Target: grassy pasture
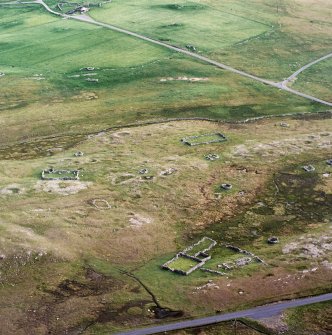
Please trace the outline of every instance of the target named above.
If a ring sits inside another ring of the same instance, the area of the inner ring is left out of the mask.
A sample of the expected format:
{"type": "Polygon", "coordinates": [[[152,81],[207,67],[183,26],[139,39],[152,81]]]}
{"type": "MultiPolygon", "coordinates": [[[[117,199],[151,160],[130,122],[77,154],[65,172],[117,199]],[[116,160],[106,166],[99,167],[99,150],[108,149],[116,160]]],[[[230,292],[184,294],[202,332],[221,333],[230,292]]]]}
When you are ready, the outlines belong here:
{"type": "Polygon", "coordinates": [[[193,1],[189,2],[171,3],[166,0],[150,1],[145,0],[138,2],[130,1],[115,1],[99,10],[93,11],[92,16],[102,21],[111,22],[116,25],[122,26],[168,42],[171,44],[176,44],[184,48],[187,45],[192,45],[204,53],[208,53],[220,49],[262,33],[270,28],[266,23],[248,19],[216,10],[204,2],[193,1]]]}
{"type": "Polygon", "coordinates": [[[89,14],[96,19],[130,29],[184,48],[188,45],[193,45],[200,52],[229,65],[266,78],[280,80],[298,68],[300,64],[304,64],[330,51],[330,38],[331,24],[326,17],[326,11],[331,12],[328,0],[325,1],[313,11],[311,2],[292,1],[251,1],[249,5],[246,0],[232,1],[218,1],[210,0],[172,3],[166,0],[150,1],[145,0],[137,1],[130,0],[124,1],[116,0],[102,8],[95,9],[89,14]],[[301,32],[297,29],[301,26],[301,32]]]}
{"type": "Polygon", "coordinates": [[[327,101],[332,101],[332,83],[331,79],[332,75],[332,58],[321,62],[309,68],[300,74],[293,84],[292,87],[303,92],[314,95],[323,99],[327,101]]]}
{"type": "Polygon", "coordinates": [[[315,332],[324,332],[329,333],[331,324],[332,316],[332,303],[330,301],[322,303],[316,304],[291,309],[287,311],[285,316],[285,320],[288,325],[288,330],[286,331],[286,335],[290,335],[296,333],[300,333],[306,335],[315,332]]]}
{"type": "Polygon", "coordinates": [[[156,46],[104,29],[81,23],[64,20],[51,16],[37,6],[22,8],[5,6],[0,14],[1,25],[0,30],[2,48],[0,52],[0,72],[4,72],[6,76],[1,77],[0,99],[1,123],[6,126],[6,131],[0,133],[1,143],[30,140],[47,135],[58,135],[68,133],[72,136],[107,128],[113,125],[133,123],[149,119],[180,117],[206,117],[228,119],[238,119],[262,115],[288,112],[317,111],[326,108],[317,104],[313,104],[306,100],[198,62],[156,46]],[[209,78],[202,82],[179,81],[160,81],[168,77],[209,78]],[[94,76],[89,76],[80,69],[91,65],[96,68],[94,76]],[[99,81],[90,81],[86,79],[96,79],[99,81]]]}
{"type": "Polygon", "coordinates": [[[87,24],[60,19],[50,15],[37,6],[25,9],[13,8],[6,8],[1,11],[0,21],[4,23],[0,29],[2,47],[0,55],[1,65],[15,67],[28,70],[31,74],[35,71],[40,72],[47,71],[50,75],[63,74],[91,64],[97,67],[111,66],[116,67],[125,67],[143,64],[169,54],[168,50],[161,50],[148,44],[144,48],[138,47],[143,43],[130,38],[125,38],[121,35],[87,24]],[[120,57],[124,52],[128,56],[124,59],[120,57]]]}

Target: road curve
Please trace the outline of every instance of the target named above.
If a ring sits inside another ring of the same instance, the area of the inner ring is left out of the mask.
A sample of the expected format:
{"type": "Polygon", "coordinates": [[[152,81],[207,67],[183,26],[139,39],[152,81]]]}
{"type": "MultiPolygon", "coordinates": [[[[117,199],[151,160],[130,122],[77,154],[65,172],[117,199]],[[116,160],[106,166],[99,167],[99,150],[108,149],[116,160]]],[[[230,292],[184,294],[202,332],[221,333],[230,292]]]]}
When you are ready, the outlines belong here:
{"type": "Polygon", "coordinates": [[[249,318],[257,320],[278,315],[283,311],[288,308],[298,307],[315,303],[332,300],[332,293],[328,293],[328,294],[292,300],[279,302],[241,311],[229,313],[191,320],[182,321],[168,324],[126,331],[114,334],[115,335],[147,335],[196,327],[200,327],[240,318],[249,318]]]}
{"type": "MultiPolygon", "coordinates": [[[[86,15],[69,15],[60,13],[53,10],[42,0],[36,0],[29,2],[19,2],[16,4],[31,4],[33,3],[42,5],[47,11],[55,15],[62,17],[66,19],[71,19],[83,22],[100,26],[106,28],[152,43],[169,49],[186,55],[217,67],[262,83],[288,92],[302,97],[312,101],[317,102],[324,105],[332,107],[332,103],[309,95],[289,88],[281,82],[278,83],[273,81],[261,78],[256,76],[234,68],[227,65],[210,59],[201,55],[189,51],[145,36],[113,25],[104,23],[97,21],[86,15]]],[[[306,66],[309,67],[311,63],[306,66]]],[[[319,60],[314,61],[318,62],[319,60]]]]}
{"type": "Polygon", "coordinates": [[[84,15],[79,15],[75,16],[68,16],[72,19],[100,26],[141,39],[164,47],[169,49],[186,55],[217,67],[262,83],[271,86],[288,92],[302,97],[310,100],[316,102],[332,107],[332,103],[309,95],[289,88],[288,87],[276,82],[258,77],[256,76],[234,68],[227,65],[210,59],[204,56],[168,44],[139,34],[131,31],[108,24],[97,21],[88,16],[84,15]]]}
{"type": "Polygon", "coordinates": [[[287,84],[299,75],[299,74],[307,69],[312,66],[318,63],[331,57],[332,57],[332,53],[330,53],[318,59],[307,64],[299,69],[290,76],[283,81],[281,82],[282,86],[287,86],[287,84]]]}

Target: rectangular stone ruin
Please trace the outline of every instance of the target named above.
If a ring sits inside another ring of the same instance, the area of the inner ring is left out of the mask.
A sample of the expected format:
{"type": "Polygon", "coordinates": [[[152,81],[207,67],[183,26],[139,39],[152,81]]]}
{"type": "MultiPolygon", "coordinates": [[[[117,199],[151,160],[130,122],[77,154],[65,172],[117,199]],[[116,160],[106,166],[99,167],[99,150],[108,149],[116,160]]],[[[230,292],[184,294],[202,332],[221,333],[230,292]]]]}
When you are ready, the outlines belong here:
{"type": "Polygon", "coordinates": [[[42,170],[41,177],[42,180],[79,180],[79,170],[55,170],[51,168],[52,169],[46,169],[42,170]]]}
{"type": "Polygon", "coordinates": [[[181,252],[180,252],[173,258],[162,265],[162,268],[178,274],[184,275],[188,275],[200,268],[209,260],[212,258],[206,253],[213,248],[217,243],[216,241],[207,237],[203,237],[200,241],[190,246],[181,252]]]}
{"type": "Polygon", "coordinates": [[[217,265],[218,270],[201,267],[200,270],[206,272],[213,274],[220,275],[226,275],[228,271],[234,270],[248,265],[255,262],[256,263],[261,263],[267,265],[263,260],[251,252],[232,245],[230,244],[221,243],[221,247],[222,246],[230,250],[236,254],[242,254],[243,256],[239,258],[232,260],[228,260],[222,263],[217,265]],[[227,271],[225,272],[222,271],[227,271]]]}
{"type": "Polygon", "coordinates": [[[211,256],[202,259],[190,256],[182,253],[178,253],[176,256],[164,264],[163,263],[162,268],[170,271],[176,273],[187,276],[196,270],[202,267],[207,261],[211,259],[211,256]],[[180,260],[182,260],[183,259],[187,259],[192,261],[191,265],[186,268],[182,267],[182,268],[178,267],[176,263],[180,260]]]}
{"type": "Polygon", "coordinates": [[[182,140],[180,141],[190,146],[193,146],[205,144],[218,143],[227,141],[227,139],[225,135],[221,133],[207,133],[209,134],[204,134],[195,136],[191,136],[180,139],[182,140]]]}
{"type": "Polygon", "coordinates": [[[216,241],[208,237],[204,237],[196,243],[188,247],[181,252],[183,253],[192,255],[190,254],[193,254],[196,258],[199,254],[203,254],[206,253],[212,249],[217,243],[216,241]]]}

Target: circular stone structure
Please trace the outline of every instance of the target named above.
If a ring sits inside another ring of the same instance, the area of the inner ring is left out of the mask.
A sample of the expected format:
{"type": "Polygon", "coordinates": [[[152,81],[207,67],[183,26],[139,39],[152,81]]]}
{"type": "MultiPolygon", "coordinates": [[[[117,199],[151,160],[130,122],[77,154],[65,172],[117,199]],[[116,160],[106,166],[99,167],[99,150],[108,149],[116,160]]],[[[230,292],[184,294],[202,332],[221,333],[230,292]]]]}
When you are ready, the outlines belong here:
{"type": "Polygon", "coordinates": [[[225,190],[231,190],[232,188],[232,184],[226,183],[222,183],[220,187],[225,190]]]}
{"type": "Polygon", "coordinates": [[[95,69],[95,67],[85,67],[80,69],[82,71],[94,71],[95,69]]]}
{"type": "Polygon", "coordinates": [[[106,200],[102,199],[94,199],[93,201],[92,199],[92,204],[95,208],[104,210],[105,209],[111,209],[111,205],[106,200]]]}
{"type": "Polygon", "coordinates": [[[275,236],[268,238],[267,242],[270,244],[275,244],[279,243],[279,238],[277,237],[273,237],[275,236]]]}
{"type": "Polygon", "coordinates": [[[84,153],[80,151],[79,151],[75,153],[74,154],[75,157],[80,157],[84,155],[84,153]]]}
{"type": "Polygon", "coordinates": [[[142,168],[144,169],[141,169],[137,172],[140,174],[146,174],[150,171],[146,168],[142,168]]]}

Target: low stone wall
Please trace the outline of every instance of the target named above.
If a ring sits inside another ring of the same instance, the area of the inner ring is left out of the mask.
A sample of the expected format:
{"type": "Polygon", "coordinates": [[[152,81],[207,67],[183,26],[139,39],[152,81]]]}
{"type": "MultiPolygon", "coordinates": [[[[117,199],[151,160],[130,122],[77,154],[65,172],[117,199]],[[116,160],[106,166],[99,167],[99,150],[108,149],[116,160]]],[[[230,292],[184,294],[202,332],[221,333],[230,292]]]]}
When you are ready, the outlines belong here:
{"type": "Polygon", "coordinates": [[[202,121],[211,122],[219,124],[242,124],[253,123],[260,120],[276,118],[290,117],[294,119],[303,116],[303,117],[310,116],[319,116],[328,118],[332,117],[332,110],[327,110],[325,111],[316,112],[314,113],[310,112],[288,113],[279,114],[271,115],[266,115],[258,117],[248,118],[244,120],[232,121],[227,121],[219,119],[215,119],[200,117],[190,117],[174,118],[170,118],[158,120],[149,120],[140,122],[125,124],[114,126],[100,130],[95,132],[91,132],[88,136],[99,135],[102,133],[118,130],[118,129],[129,128],[141,127],[150,125],[161,124],[180,121],[202,121]]]}
{"type": "Polygon", "coordinates": [[[184,271],[177,269],[173,269],[167,268],[167,270],[168,270],[181,275],[186,275],[188,274],[184,271]]]}
{"type": "Polygon", "coordinates": [[[179,252],[178,254],[175,254],[177,255],[165,263],[161,266],[164,269],[166,269],[171,271],[174,272],[174,270],[170,268],[169,269],[169,264],[170,264],[174,261],[178,259],[180,256],[179,252]]]}
{"type": "Polygon", "coordinates": [[[195,271],[196,270],[200,268],[204,265],[207,260],[204,260],[206,261],[201,261],[203,262],[199,263],[195,266],[188,270],[185,274],[188,275],[195,271]]]}

